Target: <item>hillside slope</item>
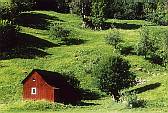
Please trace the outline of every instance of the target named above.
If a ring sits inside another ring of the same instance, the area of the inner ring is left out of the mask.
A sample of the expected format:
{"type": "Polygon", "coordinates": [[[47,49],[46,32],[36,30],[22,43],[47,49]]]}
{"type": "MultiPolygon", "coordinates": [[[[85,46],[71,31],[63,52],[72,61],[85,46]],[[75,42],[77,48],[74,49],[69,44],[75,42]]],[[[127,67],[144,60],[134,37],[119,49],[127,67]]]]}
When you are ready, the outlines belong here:
{"type": "MultiPolygon", "coordinates": [[[[34,69],[42,69],[52,71],[56,71],[62,73],[73,73],[75,77],[79,80],[83,89],[99,92],[97,84],[98,81],[96,76],[94,74],[96,70],[98,65],[102,62],[108,57],[115,54],[114,48],[106,44],[104,37],[112,30],[95,31],[88,29],[81,28],[81,20],[78,16],[69,14],[62,14],[51,11],[35,11],[31,12],[26,12],[18,17],[17,22],[20,25],[21,29],[19,45],[16,50],[12,50],[2,54],[4,57],[0,61],[0,106],[7,103],[12,103],[18,101],[22,99],[22,86],[21,81],[34,69]],[[49,32],[48,27],[52,22],[57,22],[61,24],[72,32],[67,40],[63,41],[49,37],[49,32]]],[[[138,97],[147,101],[148,107],[143,109],[145,111],[151,111],[166,112],[168,105],[167,96],[168,98],[167,87],[168,86],[167,79],[168,79],[167,72],[165,68],[158,65],[152,64],[141,56],[132,55],[128,55],[123,57],[130,62],[132,66],[131,70],[136,74],[138,78],[143,80],[145,82],[130,89],[131,90],[141,88],[142,90],[138,95],[138,97]],[[145,88],[151,85],[152,88],[145,88]]],[[[150,26],[154,29],[168,29],[168,27],[163,27],[155,26],[150,23],[143,21],[139,21],[135,20],[131,21],[123,20],[108,20],[109,22],[118,23],[117,25],[121,25],[118,28],[119,32],[121,32],[125,42],[134,46],[135,46],[139,38],[139,32],[140,26],[145,24],[150,26]],[[128,27],[126,28],[121,26],[127,22],[128,27]]],[[[108,100],[112,98],[104,98],[106,99],[90,101],[96,104],[100,104],[100,106],[93,107],[92,110],[96,110],[101,108],[101,106],[103,110],[111,111],[110,110],[120,111],[121,106],[112,102],[108,100]],[[110,106],[116,106],[112,109],[110,106]]],[[[133,110],[126,110],[127,112],[136,112],[133,110]]],[[[89,110],[92,106],[85,108],[89,110]]],[[[126,111],[123,108],[123,112],[126,111]]],[[[141,109],[137,110],[141,111],[141,109]]]]}

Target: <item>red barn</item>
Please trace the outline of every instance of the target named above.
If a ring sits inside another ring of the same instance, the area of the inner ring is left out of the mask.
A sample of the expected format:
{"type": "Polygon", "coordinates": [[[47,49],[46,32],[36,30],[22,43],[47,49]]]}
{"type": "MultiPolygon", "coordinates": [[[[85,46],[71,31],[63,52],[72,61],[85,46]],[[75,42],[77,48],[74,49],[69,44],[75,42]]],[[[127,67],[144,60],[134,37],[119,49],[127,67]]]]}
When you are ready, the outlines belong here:
{"type": "Polygon", "coordinates": [[[74,102],[80,101],[80,97],[78,92],[73,86],[68,83],[62,75],[56,72],[47,71],[43,70],[36,70],[38,69],[34,70],[22,81],[23,87],[23,99],[26,100],[45,100],[53,102],[74,102]]]}

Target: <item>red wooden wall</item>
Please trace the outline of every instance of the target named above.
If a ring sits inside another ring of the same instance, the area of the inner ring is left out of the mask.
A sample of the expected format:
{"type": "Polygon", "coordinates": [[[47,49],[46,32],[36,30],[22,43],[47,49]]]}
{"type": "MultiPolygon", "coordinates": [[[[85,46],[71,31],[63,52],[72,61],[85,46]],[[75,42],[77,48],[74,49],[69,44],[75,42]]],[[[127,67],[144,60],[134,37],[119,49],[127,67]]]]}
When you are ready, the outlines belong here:
{"type": "Polygon", "coordinates": [[[26,99],[30,100],[28,99],[35,100],[40,100],[45,99],[43,100],[54,101],[52,102],[56,101],[56,94],[54,94],[54,88],[47,84],[40,75],[36,72],[33,72],[35,73],[31,73],[33,74],[29,77],[28,78],[25,82],[23,86],[23,99],[28,100],[26,99]],[[36,87],[36,92],[38,93],[34,94],[31,94],[31,88],[34,88],[32,87],[36,87]],[[32,80],[35,79],[35,81],[32,80]]]}

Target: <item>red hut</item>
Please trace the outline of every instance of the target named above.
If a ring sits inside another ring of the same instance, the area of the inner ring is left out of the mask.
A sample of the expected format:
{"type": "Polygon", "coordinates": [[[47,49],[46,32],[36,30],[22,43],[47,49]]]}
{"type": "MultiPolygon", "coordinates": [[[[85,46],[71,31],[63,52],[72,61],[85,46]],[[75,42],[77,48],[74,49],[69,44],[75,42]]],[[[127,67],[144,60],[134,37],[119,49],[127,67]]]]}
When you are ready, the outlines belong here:
{"type": "Polygon", "coordinates": [[[77,90],[65,80],[65,78],[60,74],[56,72],[47,71],[43,70],[36,70],[38,69],[34,70],[22,81],[23,87],[23,99],[28,100],[47,100],[53,102],[75,102],[80,101],[80,97],[77,90]]]}

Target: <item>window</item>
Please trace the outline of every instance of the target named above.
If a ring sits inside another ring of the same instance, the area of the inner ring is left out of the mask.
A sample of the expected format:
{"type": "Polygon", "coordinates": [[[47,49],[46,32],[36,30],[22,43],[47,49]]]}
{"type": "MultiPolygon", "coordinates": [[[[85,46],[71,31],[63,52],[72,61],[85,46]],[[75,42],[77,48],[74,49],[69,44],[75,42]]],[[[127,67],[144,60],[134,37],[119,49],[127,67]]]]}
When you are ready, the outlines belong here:
{"type": "Polygon", "coordinates": [[[34,87],[35,88],[31,88],[31,94],[36,94],[36,88],[34,87]]]}
{"type": "Polygon", "coordinates": [[[35,82],[36,81],[33,77],[32,81],[35,82]]]}

